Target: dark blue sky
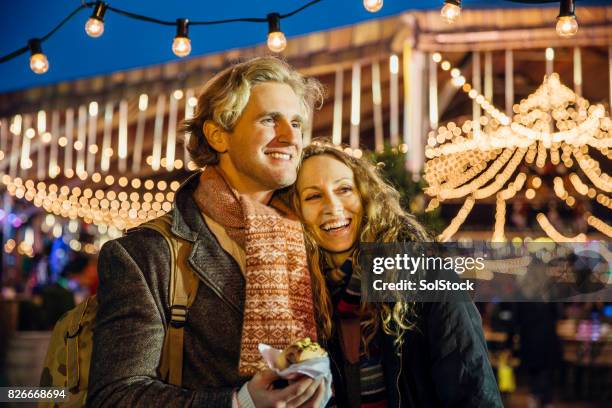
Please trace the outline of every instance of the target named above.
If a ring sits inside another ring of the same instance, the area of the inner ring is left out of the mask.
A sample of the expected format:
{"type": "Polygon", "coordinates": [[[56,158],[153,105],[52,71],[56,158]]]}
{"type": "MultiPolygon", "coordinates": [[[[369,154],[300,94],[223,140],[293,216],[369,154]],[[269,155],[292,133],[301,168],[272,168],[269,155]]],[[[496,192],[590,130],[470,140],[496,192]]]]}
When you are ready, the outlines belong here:
{"type": "MultiPolygon", "coordinates": [[[[29,52],[0,66],[0,93],[4,92],[165,62],[176,59],[170,48],[176,28],[160,26],[145,22],[135,21],[107,11],[104,35],[97,39],[89,38],[84,31],[84,25],[92,11],[88,9],[82,11],[42,45],[50,61],[50,69],[45,75],[36,75],[29,68],[29,52]]],[[[115,7],[165,20],[187,17],[192,20],[205,20],[244,17],[264,17],[269,12],[287,13],[306,3],[306,0],[120,0],[107,0],[109,4],[115,7]]],[[[282,29],[288,37],[343,26],[370,19],[394,15],[406,11],[420,9],[439,9],[444,0],[385,0],[383,9],[373,15],[362,7],[362,0],[324,0],[297,15],[282,21],[282,29]]],[[[26,45],[28,39],[44,35],[80,4],[80,0],[1,0],[0,17],[0,56],[26,45]]],[[[267,24],[234,23],[226,25],[191,27],[190,34],[193,49],[191,57],[266,42],[267,24]]],[[[464,0],[464,7],[476,8],[489,7],[520,7],[525,5],[499,0],[464,0]]],[[[580,2],[577,4],[611,4],[612,0],[580,2]]]]}

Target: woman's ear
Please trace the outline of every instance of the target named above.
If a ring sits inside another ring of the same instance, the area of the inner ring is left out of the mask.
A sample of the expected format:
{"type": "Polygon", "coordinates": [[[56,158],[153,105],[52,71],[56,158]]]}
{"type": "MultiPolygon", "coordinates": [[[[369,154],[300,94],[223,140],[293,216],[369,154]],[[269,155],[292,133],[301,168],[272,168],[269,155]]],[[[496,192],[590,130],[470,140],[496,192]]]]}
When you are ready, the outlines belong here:
{"type": "Polygon", "coordinates": [[[216,152],[221,153],[226,153],[228,149],[228,135],[226,131],[220,126],[212,120],[206,120],[203,125],[203,132],[209,144],[216,152]]]}

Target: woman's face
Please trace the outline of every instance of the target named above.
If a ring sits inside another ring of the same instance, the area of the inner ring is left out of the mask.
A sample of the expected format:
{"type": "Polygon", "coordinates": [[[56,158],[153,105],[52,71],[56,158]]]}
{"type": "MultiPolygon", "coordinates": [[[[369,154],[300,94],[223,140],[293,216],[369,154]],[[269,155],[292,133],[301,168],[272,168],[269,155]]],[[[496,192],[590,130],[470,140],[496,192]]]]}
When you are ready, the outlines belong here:
{"type": "Polygon", "coordinates": [[[311,232],[319,245],[328,252],[339,253],[349,250],[358,239],[359,229],[363,211],[361,198],[356,186],[352,170],[340,161],[328,155],[311,156],[303,162],[298,174],[297,183],[298,198],[300,203],[302,218],[306,226],[311,232]]]}

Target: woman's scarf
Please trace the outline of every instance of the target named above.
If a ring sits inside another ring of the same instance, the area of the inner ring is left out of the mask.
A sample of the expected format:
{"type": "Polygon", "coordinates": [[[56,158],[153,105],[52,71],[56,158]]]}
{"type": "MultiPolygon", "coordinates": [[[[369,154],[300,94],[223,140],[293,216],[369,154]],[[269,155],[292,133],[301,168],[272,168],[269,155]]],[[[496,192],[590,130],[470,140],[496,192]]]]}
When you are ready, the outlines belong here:
{"type": "Polygon", "coordinates": [[[266,367],[258,350],[259,343],[267,344],[278,349],[283,349],[297,339],[308,337],[316,341],[316,328],[310,275],[308,270],[302,226],[286,207],[278,200],[273,200],[270,206],[255,201],[234,191],[216,166],[209,166],[202,173],[199,186],[194,195],[197,204],[206,215],[224,227],[228,235],[245,250],[246,258],[245,278],[246,282],[244,314],[239,365],[240,375],[249,376],[266,367]]]}
{"type": "Polygon", "coordinates": [[[361,276],[359,268],[353,268],[353,261],[349,258],[339,267],[331,267],[326,270],[327,285],[330,289],[335,316],[339,327],[341,348],[346,362],[351,365],[359,365],[359,390],[349,389],[343,391],[348,393],[359,392],[361,408],[387,408],[386,386],[384,380],[384,372],[382,364],[382,355],[375,339],[368,345],[369,353],[366,353],[365,348],[362,342],[361,323],[363,317],[361,313],[361,276]]]}

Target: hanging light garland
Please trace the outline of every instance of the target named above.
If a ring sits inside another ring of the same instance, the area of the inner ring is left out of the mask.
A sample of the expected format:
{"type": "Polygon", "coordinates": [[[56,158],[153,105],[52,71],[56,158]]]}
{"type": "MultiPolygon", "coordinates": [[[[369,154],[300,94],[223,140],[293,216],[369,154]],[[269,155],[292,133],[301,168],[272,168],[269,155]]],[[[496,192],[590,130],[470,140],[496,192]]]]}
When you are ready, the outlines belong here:
{"type": "MultiPolygon", "coordinates": [[[[36,206],[56,215],[70,219],[80,218],[87,223],[92,223],[103,229],[111,227],[120,230],[133,227],[170,210],[179,182],[154,181],[161,171],[170,172],[184,167],[189,170],[198,169],[193,161],[185,162],[176,158],[176,138],[171,136],[178,120],[178,103],[188,95],[185,105],[193,108],[195,98],[193,89],[184,90],[176,89],[171,93],[168,138],[165,143],[165,157],[161,157],[162,147],[162,138],[153,146],[153,154],[160,157],[155,167],[152,154],[145,161],[150,169],[156,172],[147,179],[116,177],[108,173],[111,164],[110,159],[114,154],[112,143],[114,109],[118,111],[116,151],[118,171],[123,174],[127,169],[128,133],[128,104],[138,107],[137,120],[143,134],[146,120],[144,114],[148,107],[148,96],[142,93],[133,101],[123,100],[118,103],[107,102],[102,120],[103,128],[98,130],[99,104],[95,101],[77,108],[67,108],[63,125],[60,121],[60,111],[53,111],[51,115],[42,109],[35,114],[15,115],[11,121],[3,120],[2,133],[2,143],[6,144],[12,140],[11,163],[14,169],[5,174],[6,162],[0,170],[0,181],[10,195],[30,201],[36,206]],[[86,188],[70,186],[69,180],[76,176],[91,187],[86,188]],[[52,181],[60,175],[67,179],[65,184],[52,181]],[[101,150],[95,139],[99,131],[102,135],[101,150]],[[64,156],[63,166],[58,165],[57,158],[60,153],[64,156]],[[33,163],[37,163],[36,176],[29,171],[33,163]],[[47,147],[51,153],[48,166],[46,152],[47,147]],[[51,128],[47,126],[48,117],[51,117],[51,128]],[[76,167],[72,168],[73,158],[76,158],[76,167]],[[31,158],[31,151],[39,155],[31,158]],[[45,183],[47,176],[52,180],[45,183]]],[[[161,109],[157,109],[155,120],[158,124],[160,137],[166,129],[161,121],[166,113],[165,102],[161,109]]],[[[136,174],[142,171],[140,164],[132,169],[136,174]]]]}
{"type": "Polygon", "coordinates": [[[506,213],[506,201],[514,197],[517,192],[521,190],[527,178],[526,173],[520,172],[517,176],[514,181],[510,183],[506,189],[502,190],[497,193],[496,206],[495,223],[492,241],[495,242],[504,242],[504,232],[506,213]]]}
{"type": "MultiPolygon", "coordinates": [[[[589,149],[593,148],[609,159],[612,155],[612,122],[601,105],[592,105],[560,82],[558,73],[545,77],[543,84],[533,93],[512,108],[514,115],[511,120],[466,81],[462,81],[461,89],[491,116],[480,116],[479,122],[486,130],[479,130],[470,119],[460,126],[451,122],[429,133],[425,154],[428,160],[425,166],[425,178],[429,186],[425,191],[432,198],[426,211],[433,210],[446,200],[465,198],[464,204],[457,215],[439,238],[447,241],[456,233],[477,201],[496,194],[496,220],[492,239],[499,241],[504,239],[506,201],[513,197],[524,187],[527,176],[521,172],[514,181],[503,188],[522,162],[543,168],[548,158],[555,164],[562,162],[569,169],[576,164],[595,187],[591,187],[574,172],[568,177],[573,189],[580,195],[595,198],[603,207],[612,208],[612,202],[607,196],[596,191],[612,192],[612,179],[601,168],[599,162],[589,155],[589,149]]],[[[557,240],[585,240],[584,234],[573,237],[565,237],[551,225],[544,214],[538,217],[538,223],[550,238],[557,240]]],[[[561,177],[556,177],[553,184],[555,194],[572,208],[577,200],[567,190],[561,177]]],[[[437,52],[431,59],[454,78],[466,78],[437,52]]],[[[612,228],[604,221],[587,214],[585,218],[590,225],[607,235],[612,228]]],[[[526,189],[525,196],[528,200],[535,198],[537,189],[541,188],[542,180],[538,177],[532,180],[533,188],[526,189]]]]}
{"type": "MultiPolygon", "coordinates": [[[[130,12],[113,7],[102,1],[84,2],[65,18],[44,37],[31,39],[26,47],[20,48],[0,58],[0,63],[11,60],[30,50],[31,54],[30,61],[31,69],[38,74],[43,74],[50,68],[47,56],[43,54],[41,44],[49,38],[71,19],[85,8],[94,8],[93,12],[85,25],[85,32],[92,38],[100,37],[104,32],[105,28],[104,17],[108,11],[133,19],[166,26],[174,26],[178,29],[172,44],[173,53],[181,58],[189,55],[191,51],[191,41],[188,35],[188,27],[198,25],[214,25],[241,22],[268,24],[268,34],[267,43],[270,50],[277,53],[282,52],[286,47],[287,41],[285,35],[280,29],[280,20],[290,17],[323,0],[312,0],[294,11],[283,15],[275,12],[269,14],[264,18],[240,18],[220,20],[198,21],[191,21],[186,18],[179,18],[174,21],[166,21],[130,12]]],[[[561,0],[560,5],[560,11],[556,28],[559,35],[565,37],[575,35],[578,29],[578,25],[575,14],[575,7],[574,0],[561,0]]],[[[461,0],[444,0],[444,5],[441,10],[441,15],[447,22],[452,23],[461,15],[461,0]]],[[[383,0],[363,0],[363,5],[369,12],[377,12],[383,7],[383,0]]],[[[461,85],[462,78],[458,77],[455,81],[461,85]]],[[[511,0],[520,2],[522,0],[511,0]]]]}
{"type": "MultiPolygon", "coordinates": [[[[113,7],[102,1],[84,2],[66,17],[45,36],[29,40],[27,46],[18,49],[0,58],[0,63],[4,63],[30,51],[30,67],[36,74],[43,74],[49,70],[49,62],[47,57],[42,51],[42,43],[48,39],[70,20],[86,8],[94,8],[93,12],[85,25],[85,30],[88,36],[95,38],[102,36],[105,29],[104,21],[105,15],[109,11],[131,19],[167,26],[175,26],[177,31],[172,44],[172,50],[174,54],[181,58],[189,55],[191,51],[191,41],[188,35],[188,26],[216,25],[240,22],[255,23],[267,23],[269,28],[267,44],[270,50],[277,53],[282,52],[286,47],[287,41],[284,34],[280,29],[280,20],[291,17],[323,0],[312,0],[292,12],[284,14],[270,13],[264,18],[240,18],[220,20],[198,21],[191,21],[186,18],[179,18],[174,21],[166,21],[134,13],[113,7]]],[[[378,11],[382,5],[382,0],[365,0],[364,6],[369,7],[374,11],[378,11]]]]}
{"type": "MultiPolygon", "coordinates": [[[[170,210],[174,196],[174,192],[181,186],[177,180],[169,184],[162,180],[155,183],[151,178],[143,181],[137,178],[131,180],[132,191],[123,191],[117,192],[111,188],[115,182],[114,176],[108,174],[102,181],[97,172],[93,177],[98,180],[97,189],[88,188],[82,189],[78,186],[71,188],[67,185],[59,186],[53,183],[37,182],[31,179],[23,180],[19,177],[13,178],[6,174],[2,176],[1,180],[10,194],[18,198],[23,198],[53,214],[71,219],[81,218],[84,222],[99,225],[112,226],[120,230],[134,227],[145,221],[162,215],[170,210]]],[[[129,180],[125,177],[120,177],[117,181],[117,185],[127,188],[129,180]]]]}

